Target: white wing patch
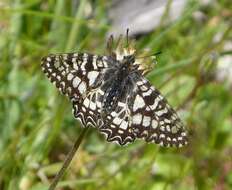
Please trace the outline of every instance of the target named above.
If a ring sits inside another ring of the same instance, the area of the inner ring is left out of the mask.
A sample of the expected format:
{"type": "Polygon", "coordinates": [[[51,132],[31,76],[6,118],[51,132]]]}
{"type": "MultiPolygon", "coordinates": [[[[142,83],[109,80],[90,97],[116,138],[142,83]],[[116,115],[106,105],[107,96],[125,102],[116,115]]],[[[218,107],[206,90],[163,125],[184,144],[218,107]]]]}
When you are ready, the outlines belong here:
{"type": "Polygon", "coordinates": [[[99,72],[95,71],[90,71],[87,76],[89,80],[89,84],[90,86],[93,85],[96,79],[99,74],[99,72]]]}
{"type": "Polygon", "coordinates": [[[133,106],[133,111],[135,112],[139,109],[143,108],[145,105],[145,103],[143,99],[140,95],[136,95],[136,96],[133,106]]]}
{"type": "Polygon", "coordinates": [[[138,113],[135,115],[134,115],[132,119],[133,123],[133,124],[140,125],[142,121],[142,114],[138,113]]]}

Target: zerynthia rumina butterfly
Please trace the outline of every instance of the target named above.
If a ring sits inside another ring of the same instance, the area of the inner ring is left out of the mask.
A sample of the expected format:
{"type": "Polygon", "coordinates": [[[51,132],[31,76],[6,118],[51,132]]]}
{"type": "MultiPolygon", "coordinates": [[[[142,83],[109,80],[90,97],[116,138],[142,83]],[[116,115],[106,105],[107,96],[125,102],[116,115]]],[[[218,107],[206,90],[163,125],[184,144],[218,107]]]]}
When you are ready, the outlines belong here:
{"type": "Polygon", "coordinates": [[[95,127],[102,133],[106,135],[107,141],[111,142],[115,142],[121,145],[125,145],[132,142],[136,139],[143,139],[147,142],[153,142],[165,146],[172,146],[181,147],[187,144],[187,135],[183,125],[176,113],[170,106],[167,101],[160,93],[144,76],[153,69],[155,59],[151,56],[146,56],[146,53],[138,54],[131,43],[128,42],[128,34],[124,42],[121,35],[116,43],[113,42],[113,36],[110,37],[108,43],[108,55],[97,55],[86,53],[75,53],[53,54],[47,56],[42,59],[42,69],[50,80],[61,92],[69,97],[73,105],[73,113],[75,118],[79,119],[84,127],[88,125],[95,127]]]}

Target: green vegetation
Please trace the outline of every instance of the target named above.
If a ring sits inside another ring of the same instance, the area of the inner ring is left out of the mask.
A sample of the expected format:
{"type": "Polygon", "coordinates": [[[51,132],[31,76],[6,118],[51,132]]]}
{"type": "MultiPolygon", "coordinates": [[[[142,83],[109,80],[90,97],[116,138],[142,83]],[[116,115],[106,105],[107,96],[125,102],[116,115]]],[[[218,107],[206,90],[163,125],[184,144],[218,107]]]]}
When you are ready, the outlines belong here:
{"type": "MultiPolygon", "coordinates": [[[[207,190],[232,189],[232,98],[231,90],[226,83],[216,81],[215,76],[218,60],[225,55],[231,55],[231,51],[225,51],[224,46],[232,37],[231,29],[232,25],[232,5],[230,0],[214,1],[205,7],[197,1],[190,1],[183,14],[178,20],[170,24],[165,24],[168,18],[164,17],[159,27],[154,31],[137,39],[138,49],[149,48],[152,52],[162,51],[155,69],[147,78],[167,97],[171,105],[179,110],[179,114],[189,130],[191,143],[187,147],[180,149],[174,149],[160,148],[156,145],[138,141],[126,147],[120,147],[114,144],[107,143],[94,127],[89,130],[76,156],[59,185],[60,189],[84,189],[89,190],[96,189],[115,190],[122,189],[139,190],[143,189],[156,190],[188,189],[193,190],[198,189],[207,190]],[[193,16],[200,9],[206,16],[202,21],[193,16]]],[[[40,66],[40,58],[49,53],[83,51],[101,54],[105,53],[106,39],[106,34],[110,27],[110,23],[107,19],[106,13],[108,0],[92,1],[81,0],[79,6],[73,6],[72,1],[56,0],[45,1],[39,0],[13,0],[8,2],[0,2],[0,189],[19,190],[45,190],[61,166],[65,156],[82,130],[79,123],[73,118],[70,102],[55,89],[42,72],[40,66]],[[91,4],[94,10],[94,17],[86,18],[86,7],[91,4]]]]}

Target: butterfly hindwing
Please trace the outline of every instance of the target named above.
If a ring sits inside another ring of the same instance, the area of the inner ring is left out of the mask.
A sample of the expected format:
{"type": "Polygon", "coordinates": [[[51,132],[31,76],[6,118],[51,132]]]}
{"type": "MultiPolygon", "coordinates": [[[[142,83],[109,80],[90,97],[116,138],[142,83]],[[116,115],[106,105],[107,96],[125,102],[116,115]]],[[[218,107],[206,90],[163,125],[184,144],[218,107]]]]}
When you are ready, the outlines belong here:
{"type": "Polygon", "coordinates": [[[136,137],[133,131],[132,125],[131,124],[132,120],[130,110],[128,106],[128,102],[127,101],[123,102],[119,101],[114,111],[104,117],[104,124],[99,128],[100,132],[106,135],[107,141],[112,142],[116,142],[117,144],[124,145],[131,143],[136,139],[136,137]]]}
{"type": "Polygon", "coordinates": [[[84,126],[86,126],[89,124],[90,124],[95,127],[100,127],[102,123],[102,121],[100,117],[101,109],[101,100],[103,97],[103,93],[99,87],[95,89],[93,89],[84,97],[86,98],[81,99],[78,101],[73,100],[73,113],[75,117],[75,118],[79,119],[84,126]]]}

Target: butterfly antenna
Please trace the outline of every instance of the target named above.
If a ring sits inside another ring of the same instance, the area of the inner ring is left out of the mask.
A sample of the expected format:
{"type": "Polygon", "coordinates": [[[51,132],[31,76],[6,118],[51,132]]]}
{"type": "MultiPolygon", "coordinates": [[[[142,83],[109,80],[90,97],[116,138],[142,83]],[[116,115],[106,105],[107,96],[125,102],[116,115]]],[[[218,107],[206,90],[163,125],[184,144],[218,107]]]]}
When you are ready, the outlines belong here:
{"type": "Polygon", "coordinates": [[[116,48],[118,48],[121,44],[122,39],[123,35],[121,33],[118,39],[116,44],[116,48]]]}
{"type": "Polygon", "coordinates": [[[163,52],[160,51],[153,54],[147,55],[140,57],[136,57],[139,59],[150,57],[159,55],[163,52]]]}
{"type": "Polygon", "coordinates": [[[81,143],[88,129],[88,127],[87,127],[83,129],[80,135],[75,142],[73,146],[66,157],[64,162],[61,168],[57,174],[56,175],[49,188],[49,190],[55,190],[56,187],[58,183],[63,176],[66,170],[70,164],[73,158],[81,143]]]}
{"type": "Polygon", "coordinates": [[[126,33],[126,45],[128,48],[129,44],[129,28],[127,28],[126,33]]]}
{"type": "Polygon", "coordinates": [[[107,42],[107,49],[110,55],[112,54],[113,48],[113,44],[114,38],[113,40],[113,35],[111,34],[107,42]]]}

